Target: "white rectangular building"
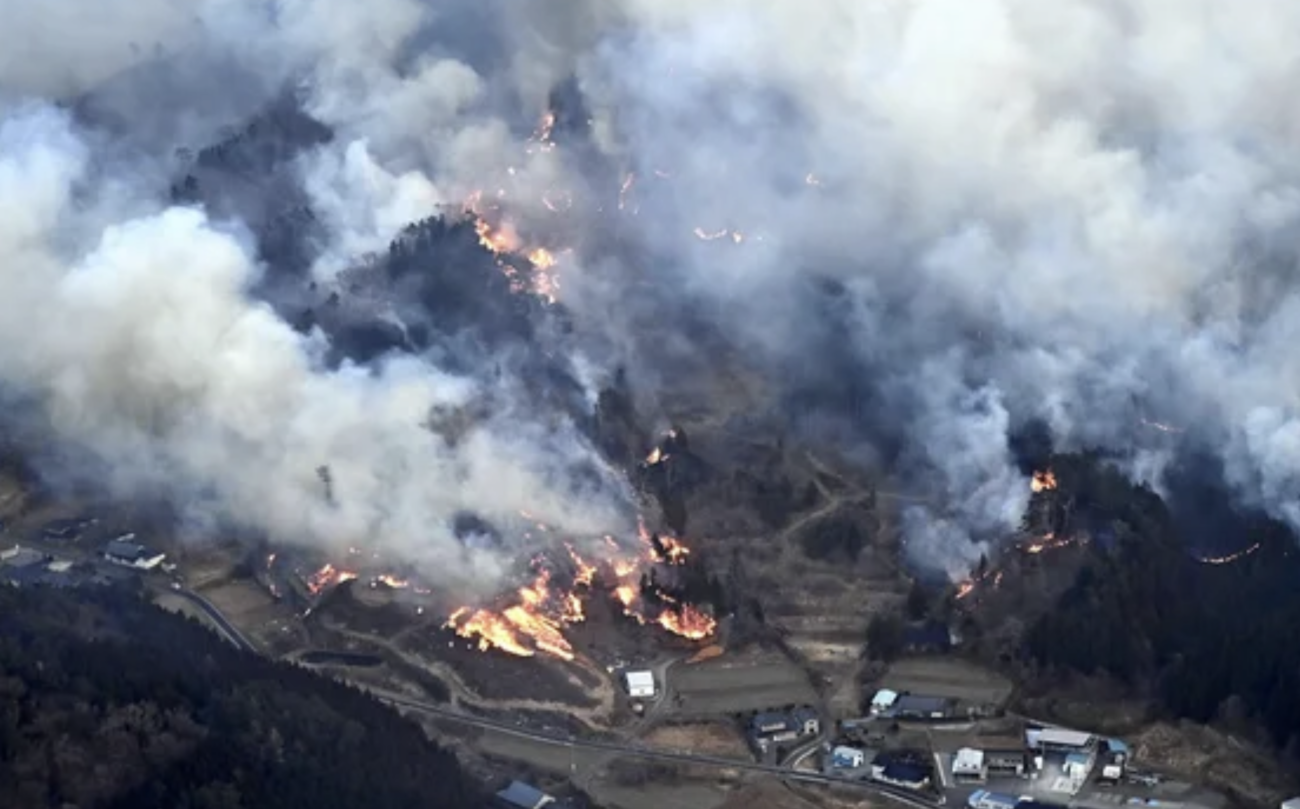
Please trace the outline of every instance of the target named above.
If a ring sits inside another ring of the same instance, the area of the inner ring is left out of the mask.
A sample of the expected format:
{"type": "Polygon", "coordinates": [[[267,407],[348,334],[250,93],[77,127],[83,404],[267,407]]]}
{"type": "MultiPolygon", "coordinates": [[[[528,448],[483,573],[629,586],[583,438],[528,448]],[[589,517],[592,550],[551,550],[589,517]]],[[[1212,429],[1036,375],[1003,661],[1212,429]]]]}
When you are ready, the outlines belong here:
{"type": "Polygon", "coordinates": [[[895,704],[899,697],[898,693],[890,689],[882,688],[876,692],[871,701],[870,710],[873,715],[879,715],[891,709],[895,704]]]}
{"type": "Polygon", "coordinates": [[[656,687],[653,672],[646,670],[640,671],[628,671],[624,673],[624,684],[629,697],[636,699],[649,699],[654,697],[656,693],[656,687]]]}
{"type": "Polygon", "coordinates": [[[955,754],[952,765],[952,773],[955,778],[967,780],[986,780],[987,774],[984,751],[972,748],[961,748],[955,754]]]}

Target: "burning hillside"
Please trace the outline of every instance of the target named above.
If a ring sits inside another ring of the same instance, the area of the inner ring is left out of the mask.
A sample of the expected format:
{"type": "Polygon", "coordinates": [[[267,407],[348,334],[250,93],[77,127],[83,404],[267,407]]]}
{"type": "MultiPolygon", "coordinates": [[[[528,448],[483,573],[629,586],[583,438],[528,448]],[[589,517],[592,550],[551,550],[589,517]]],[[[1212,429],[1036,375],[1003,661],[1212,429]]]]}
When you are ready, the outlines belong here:
{"type": "Polygon", "coordinates": [[[676,538],[649,533],[642,527],[635,548],[626,549],[607,537],[601,559],[583,557],[572,545],[565,545],[565,557],[540,555],[532,560],[533,579],[495,607],[461,607],[451,614],[445,625],[462,637],[476,641],[480,650],[495,649],[518,656],[534,656],[538,651],[569,661],[576,655],[563,629],[586,620],[586,605],[592,597],[605,597],[615,602],[626,616],[643,625],[652,625],[685,639],[700,640],[710,637],[716,629],[716,620],[703,609],[683,602],[658,583],[659,571],[685,564],[690,550],[676,538]]]}

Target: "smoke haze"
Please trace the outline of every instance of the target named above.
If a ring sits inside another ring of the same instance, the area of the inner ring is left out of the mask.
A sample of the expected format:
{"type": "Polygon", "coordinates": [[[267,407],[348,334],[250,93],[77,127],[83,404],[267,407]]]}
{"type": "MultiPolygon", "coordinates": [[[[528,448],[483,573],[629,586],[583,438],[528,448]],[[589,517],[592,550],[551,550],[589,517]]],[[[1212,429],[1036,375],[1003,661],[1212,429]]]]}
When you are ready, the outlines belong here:
{"type": "Polygon", "coordinates": [[[630,494],[579,427],[594,386],[623,364],[655,395],[671,398],[677,362],[707,363],[720,345],[760,371],[791,422],[848,436],[926,498],[903,516],[914,562],[957,576],[1021,519],[1030,488],[1009,447],[1009,435],[1041,421],[1058,449],[1103,448],[1133,476],[1160,488],[1169,465],[1190,450],[1214,458],[1239,500],[1299,525],[1300,375],[1289,355],[1300,327],[1292,232],[1300,215],[1300,116],[1289,103],[1300,82],[1300,7],[1277,0],[1225,4],[1202,0],[887,0],[516,3],[316,0],[106,3],[20,0],[0,38],[0,385],[33,403],[55,436],[102,462],[114,493],[168,491],[196,524],[247,524],[283,541],[345,546],[362,538],[414,560],[447,584],[492,580],[503,560],[454,538],[455,514],[510,520],[522,510],[574,534],[623,530],[631,517],[630,494]],[[409,346],[364,364],[332,362],[325,331],[294,328],[285,317],[309,287],[348,292],[409,224],[461,205],[478,191],[524,247],[571,248],[557,266],[567,329],[544,312],[509,340],[461,331],[426,341],[410,335],[446,327],[449,296],[417,293],[410,277],[342,307],[392,325],[409,346]],[[331,132],[238,177],[194,167],[176,150],[203,148],[242,128],[251,114],[289,97],[331,132]],[[266,246],[288,211],[309,211],[298,284],[266,246]],[[539,401],[536,354],[582,384],[564,403],[539,401]],[[205,190],[205,206],[176,207],[171,184],[188,171],[205,190]],[[533,135],[547,107],[558,106],[554,149],[533,135]],[[447,427],[467,410],[477,413],[469,429],[447,427]]]}

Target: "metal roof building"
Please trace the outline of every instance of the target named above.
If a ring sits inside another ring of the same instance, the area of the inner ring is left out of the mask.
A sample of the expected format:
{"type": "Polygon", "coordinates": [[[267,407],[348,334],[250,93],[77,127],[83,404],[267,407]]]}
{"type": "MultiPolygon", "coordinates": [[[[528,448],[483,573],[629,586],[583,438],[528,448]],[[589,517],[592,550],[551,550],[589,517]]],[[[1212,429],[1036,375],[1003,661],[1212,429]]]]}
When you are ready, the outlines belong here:
{"type": "Polygon", "coordinates": [[[505,809],[539,809],[555,802],[553,798],[535,787],[520,781],[512,781],[506,788],[498,792],[495,797],[497,804],[505,809]]]}
{"type": "Polygon", "coordinates": [[[1089,733],[1061,728],[1031,728],[1026,730],[1026,742],[1029,748],[1050,748],[1083,749],[1091,746],[1094,740],[1093,735],[1089,733]]]}
{"type": "Polygon", "coordinates": [[[895,702],[890,712],[896,717],[941,718],[948,716],[951,710],[951,700],[947,698],[906,694],[899,697],[895,702]]]}
{"type": "Polygon", "coordinates": [[[651,698],[655,696],[656,690],[655,680],[652,671],[645,670],[643,671],[629,671],[624,673],[624,685],[629,696],[633,698],[651,698]]]}

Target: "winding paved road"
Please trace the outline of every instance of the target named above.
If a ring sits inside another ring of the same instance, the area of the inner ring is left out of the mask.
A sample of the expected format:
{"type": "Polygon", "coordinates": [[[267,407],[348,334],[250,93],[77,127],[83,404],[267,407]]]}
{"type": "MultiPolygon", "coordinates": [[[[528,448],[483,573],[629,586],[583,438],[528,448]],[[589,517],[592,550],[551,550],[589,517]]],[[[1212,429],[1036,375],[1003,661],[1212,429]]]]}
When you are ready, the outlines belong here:
{"type": "Polygon", "coordinates": [[[213,604],[195,592],[184,588],[167,590],[182,597],[199,607],[207,616],[211,618],[222,633],[237,646],[244,650],[256,653],[260,652],[213,604]]]}

